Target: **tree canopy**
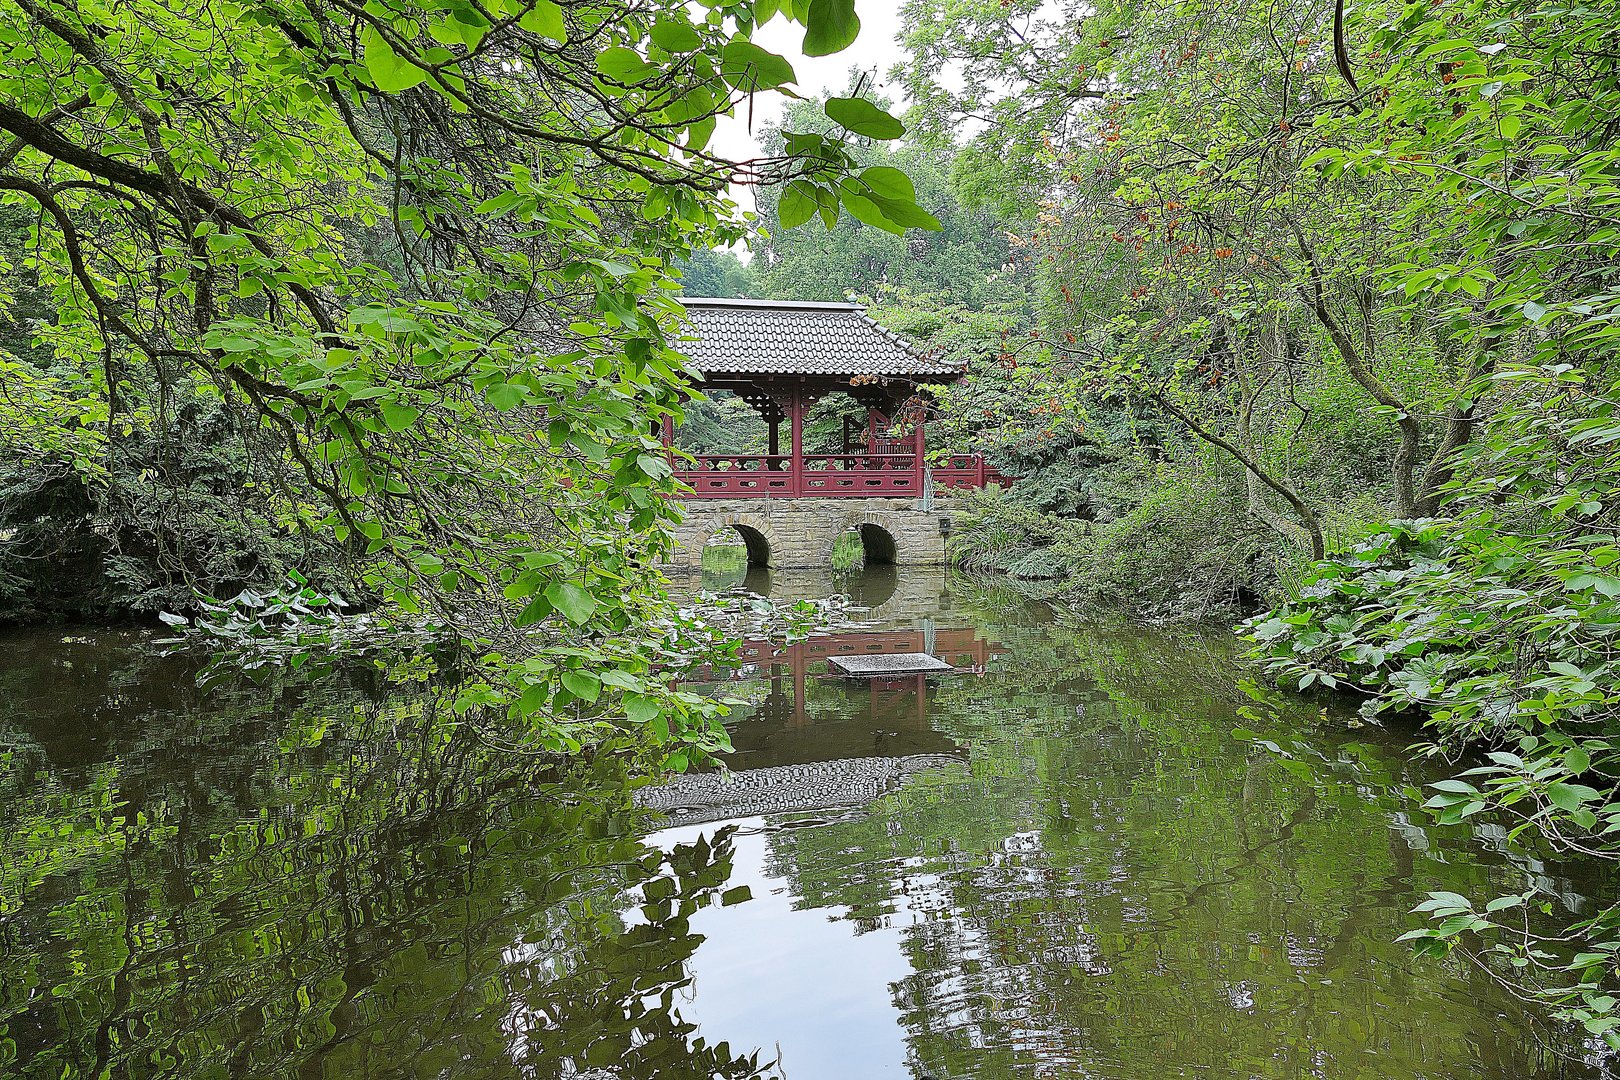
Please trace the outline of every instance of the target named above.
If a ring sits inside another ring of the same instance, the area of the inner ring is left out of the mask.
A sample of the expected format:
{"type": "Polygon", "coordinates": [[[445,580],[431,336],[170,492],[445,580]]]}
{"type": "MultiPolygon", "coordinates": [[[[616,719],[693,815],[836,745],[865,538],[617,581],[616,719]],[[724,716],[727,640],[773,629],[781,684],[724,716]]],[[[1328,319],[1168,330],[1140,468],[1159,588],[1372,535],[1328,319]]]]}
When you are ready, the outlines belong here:
{"type": "Polygon", "coordinates": [[[689,731],[694,702],[659,693],[634,638],[657,608],[651,577],[672,509],[670,470],[654,432],[661,417],[679,413],[685,367],[663,335],[675,316],[673,261],[740,236],[746,222],[725,195],[731,183],[791,183],[833,221],[842,210],[893,229],[934,223],[888,175],[859,170],[849,140],[886,136],[895,122],[874,105],[828,104],[843,121],[790,136],[780,155],[731,161],[708,148],[717,119],[750,97],[791,87],[792,65],[751,40],[761,20],[798,21],[811,56],[844,48],[859,27],[849,4],[621,4],[511,0],[81,2],[19,0],[1,5],[0,191],[29,225],[12,266],[49,300],[33,336],[51,358],[5,357],[7,456],[40,461],[88,487],[91,518],[132,460],[159,478],[177,465],[176,440],[202,437],[184,418],[203,410],[232,432],[240,460],[224,473],[252,503],[261,529],[331,546],[326,587],[359,588],[390,612],[434,614],[484,660],[464,704],[507,707],[558,748],[628,721],[661,737],[689,731]]]}

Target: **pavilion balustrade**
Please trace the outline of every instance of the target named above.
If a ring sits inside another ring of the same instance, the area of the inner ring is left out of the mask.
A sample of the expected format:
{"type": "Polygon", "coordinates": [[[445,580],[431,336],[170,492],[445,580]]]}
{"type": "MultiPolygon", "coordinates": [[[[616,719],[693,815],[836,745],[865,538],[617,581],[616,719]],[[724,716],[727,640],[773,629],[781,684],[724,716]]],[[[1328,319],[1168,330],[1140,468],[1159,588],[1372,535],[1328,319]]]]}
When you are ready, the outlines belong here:
{"type": "MultiPolygon", "coordinates": [[[[980,455],[954,455],[930,468],[926,454],[925,424],[916,421],[908,432],[897,438],[886,435],[891,423],[885,412],[871,407],[865,429],[865,447],[850,446],[852,425],[844,424],[844,453],[824,453],[805,449],[805,420],[812,404],[834,388],[794,384],[785,394],[777,383],[776,394],[766,399],[761,383],[723,387],[746,393],[750,403],[765,402],[772,451],[778,450],[778,420],[789,421],[790,445],[788,453],[743,454],[733,453],[695,455],[690,461],[678,457],[673,461],[676,477],[691,489],[690,498],[730,498],[820,496],[923,496],[930,477],[936,490],[965,490],[1012,483],[989,468],[980,455]]],[[[665,443],[672,443],[673,430],[666,425],[665,443]]]]}

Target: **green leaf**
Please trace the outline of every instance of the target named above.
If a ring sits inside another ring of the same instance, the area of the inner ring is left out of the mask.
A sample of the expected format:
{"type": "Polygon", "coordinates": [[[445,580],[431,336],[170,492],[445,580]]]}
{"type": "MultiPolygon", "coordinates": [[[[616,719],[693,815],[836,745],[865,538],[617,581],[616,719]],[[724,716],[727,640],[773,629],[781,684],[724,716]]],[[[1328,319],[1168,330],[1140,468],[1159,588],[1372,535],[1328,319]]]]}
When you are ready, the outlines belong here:
{"type": "Polygon", "coordinates": [[[702,39],[695,28],[687,22],[666,18],[655,24],[650,32],[650,37],[660,47],[671,53],[689,52],[698,49],[702,43],[702,39]]]}
{"type": "Polygon", "coordinates": [[[1583,791],[1589,790],[1580,785],[1574,785],[1562,783],[1555,783],[1549,786],[1547,793],[1549,800],[1557,807],[1568,812],[1575,812],[1582,808],[1583,800],[1583,791]]]}
{"type": "Polygon", "coordinates": [[[545,597],[568,619],[576,625],[583,625],[591,616],[597,605],[596,599],[579,586],[569,582],[555,582],[545,591],[545,597]]]}
{"type": "Polygon", "coordinates": [[[642,725],[647,723],[659,715],[661,710],[655,701],[640,695],[627,695],[624,700],[624,707],[627,718],[632,724],[642,725]]]}
{"type": "Polygon", "coordinates": [[[1433,43],[1419,53],[1417,59],[1422,60],[1439,53],[1465,48],[1471,48],[1475,46],[1471,40],[1463,38],[1452,38],[1433,43]]]}
{"type": "Polygon", "coordinates": [[[840,202],[855,218],[863,223],[897,235],[904,233],[904,228],[886,217],[876,203],[867,197],[840,184],[840,202]]]}
{"type": "Polygon", "coordinates": [[[781,226],[786,229],[794,228],[806,222],[815,215],[819,207],[815,186],[803,179],[796,179],[790,183],[783,193],[778,206],[778,218],[781,226]]]}
{"type": "Polygon", "coordinates": [[[855,12],[855,0],[811,0],[805,19],[806,31],[802,50],[806,56],[824,56],[840,52],[854,42],[860,29],[860,21],[855,12]]]}
{"type": "Polygon", "coordinates": [[[847,178],[839,182],[839,199],[852,215],[864,223],[897,235],[903,233],[906,228],[940,229],[941,225],[936,219],[909,201],[884,198],[871,193],[859,180],[847,178]]]}
{"type": "Polygon", "coordinates": [[[863,182],[877,195],[885,198],[914,202],[916,197],[914,186],[908,175],[899,169],[883,166],[877,166],[865,170],[859,174],[859,179],[863,182]]]}
{"type": "Polygon", "coordinates": [[[526,395],[524,388],[520,386],[508,383],[502,383],[491,386],[486,392],[486,396],[491,405],[501,412],[509,411],[521,404],[526,395]]]}
{"type": "Polygon", "coordinates": [[[868,100],[861,98],[835,97],[828,100],[823,108],[827,116],[853,133],[881,140],[892,140],[900,138],[905,134],[906,128],[902,122],[868,100]]]}
{"type": "Polygon", "coordinates": [[[534,6],[519,19],[518,26],[525,30],[561,43],[565,42],[567,37],[566,25],[562,8],[552,0],[535,0],[534,6]]]}
{"type": "Polygon", "coordinates": [[[930,231],[940,231],[943,227],[938,220],[912,202],[898,199],[875,198],[874,201],[889,220],[904,228],[914,228],[930,231]]]}
{"type": "Polygon", "coordinates": [[[796,81],[796,76],[790,63],[782,57],[746,40],[735,40],[726,44],[721,51],[721,76],[728,84],[744,92],[752,92],[781,86],[796,81]]]}
{"type": "Polygon", "coordinates": [[[600,681],[595,675],[583,671],[567,670],[562,673],[561,680],[564,687],[576,697],[588,702],[596,702],[600,696],[602,685],[600,681]]]}
{"type": "Polygon", "coordinates": [[[657,67],[647,61],[633,49],[622,47],[614,47],[603,50],[596,58],[597,71],[606,78],[622,83],[630,84],[637,83],[658,71],[657,67]]]}
{"type": "Polygon", "coordinates": [[[361,32],[362,60],[373,83],[378,89],[386,93],[398,93],[418,85],[427,78],[427,72],[399,56],[369,22],[361,32]]]}
{"type": "Polygon", "coordinates": [[[687,129],[688,134],[685,144],[686,148],[694,153],[701,153],[707,146],[717,126],[717,118],[711,116],[690,124],[687,129]]]}
{"type": "Polygon", "coordinates": [[[1449,779],[1436,782],[1430,785],[1434,789],[1446,792],[1472,795],[1477,793],[1476,787],[1464,781],[1449,779]]]}
{"type": "Polygon", "coordinates": [[[385,403],[381,408],[382,417],[389,430],[397,432],[410,427],[422,413],[421,409],[395,403],[385,403]]]}

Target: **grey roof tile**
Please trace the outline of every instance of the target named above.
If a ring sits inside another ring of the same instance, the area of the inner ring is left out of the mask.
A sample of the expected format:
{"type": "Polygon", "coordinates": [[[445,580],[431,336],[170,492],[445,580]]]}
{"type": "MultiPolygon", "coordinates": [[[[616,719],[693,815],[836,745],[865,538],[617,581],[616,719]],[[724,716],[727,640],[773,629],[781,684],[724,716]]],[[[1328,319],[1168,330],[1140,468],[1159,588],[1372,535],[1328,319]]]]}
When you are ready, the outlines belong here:
{"type": "Polygon", "coordinates": [[[683,299],[687,314],[686,336],[675,343],[704,375],[759,374],[842,376],[867,375],[946,381],[961,376],[963,368],[926,355],[869,318],[863,305],[848,303],[819,303],[688,297],[683,299]]]}

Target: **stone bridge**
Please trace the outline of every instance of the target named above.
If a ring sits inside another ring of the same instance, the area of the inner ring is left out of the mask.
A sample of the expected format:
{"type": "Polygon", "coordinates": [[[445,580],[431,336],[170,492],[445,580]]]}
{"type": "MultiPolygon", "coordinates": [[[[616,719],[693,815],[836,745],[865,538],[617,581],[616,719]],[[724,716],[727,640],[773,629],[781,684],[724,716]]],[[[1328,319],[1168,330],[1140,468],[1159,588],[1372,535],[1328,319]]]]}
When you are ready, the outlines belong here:
{"type": "Polygon", "coordinates": [[[945,541],[962,507],[961,499],[934,499],[929,509],[921,509],[922,500],[909,497],[813,497],[687,500],[683,504],[685,519],[676,530],[676,550],[668,570],[698,573],[703,548],[718,535],[732,542],[738,536],[746,547],[750,566],[777,569],[829,569],[833,549],[840,535],[850,531],[860,535],[867,563],[903,566],[938,566],[946,563],[945,541]]]}

